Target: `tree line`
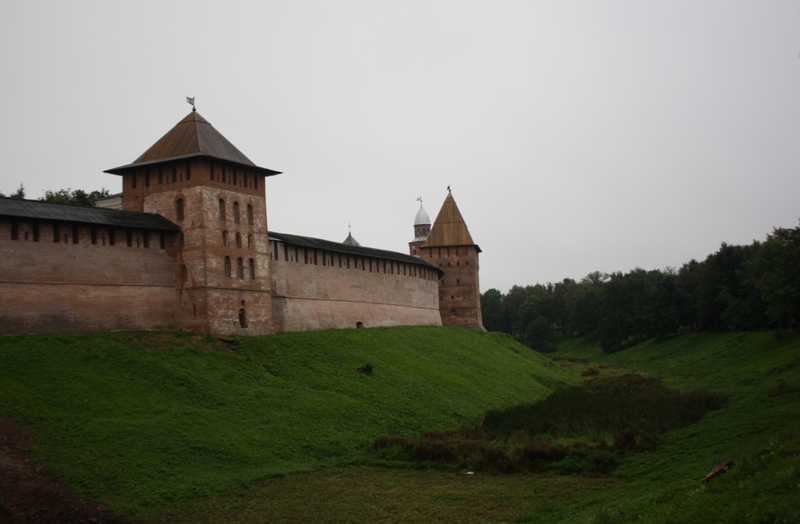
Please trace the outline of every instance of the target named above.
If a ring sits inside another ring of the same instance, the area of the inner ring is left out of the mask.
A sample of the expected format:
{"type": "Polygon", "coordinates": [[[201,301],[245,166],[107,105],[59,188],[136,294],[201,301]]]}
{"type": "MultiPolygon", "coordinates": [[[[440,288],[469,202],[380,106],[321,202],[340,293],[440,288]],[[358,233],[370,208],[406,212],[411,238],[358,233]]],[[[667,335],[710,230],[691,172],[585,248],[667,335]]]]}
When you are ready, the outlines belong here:
{"type": "MultiPolygon", "coordinates": [[[[108,189],[95,190],[88,192],[81,189],[74,189],[68,188],[55,191],[46,191],[44,196],[38,199],[40,201],[61,204],[90,206],[94,205],[95,200],[101,198],[107,197],[111,194],[108,189]]],[[[26,193],[23,185],[20,184],[19,188],[14,192],[7,196],[0,190],[0,197],[22,200],[25,199],[26,193]]]]}
{"type": "Polygon", "coordinates": [[[776,228],[763,241],[741,246],[722,243],[719,249],[701,262],[693,259],[677,269],[653,270],[634,269],[626,273],[591,273],[579,281],[567,278],[561,282],[512,287],[505,295],[496,289],[490,289],[481,295],[483,322],[486,330],[506,332],[533,348],[542,351],[553,350],[555,336],[596,336],[604,352],[612,352],[650,338],[664,338],[685,332],[714,331],[791,330],[800,315],[800,227],[791,229],[776,228]]]}

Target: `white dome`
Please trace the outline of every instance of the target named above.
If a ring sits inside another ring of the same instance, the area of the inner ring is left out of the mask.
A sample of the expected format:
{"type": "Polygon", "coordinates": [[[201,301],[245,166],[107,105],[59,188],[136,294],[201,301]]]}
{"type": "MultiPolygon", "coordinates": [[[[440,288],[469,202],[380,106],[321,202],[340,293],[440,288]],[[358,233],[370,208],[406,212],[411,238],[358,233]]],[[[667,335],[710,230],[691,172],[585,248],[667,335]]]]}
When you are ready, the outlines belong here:
{"type": "Polygon", "coordinates": [[[415,218],[414,225],[430,225],[431,221],[429,216],[420,203],[420,207],[415,218]]]}

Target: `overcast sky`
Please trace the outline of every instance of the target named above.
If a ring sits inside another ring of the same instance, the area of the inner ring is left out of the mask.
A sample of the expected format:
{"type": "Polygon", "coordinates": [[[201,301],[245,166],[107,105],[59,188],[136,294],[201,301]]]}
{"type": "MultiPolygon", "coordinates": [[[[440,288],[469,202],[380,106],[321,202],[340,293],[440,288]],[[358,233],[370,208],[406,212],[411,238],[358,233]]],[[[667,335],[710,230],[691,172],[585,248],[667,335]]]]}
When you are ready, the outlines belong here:
{"type": "Polygon", "coordinates": [[[196,96],[197,110],[257,165],[284,172],[267,180],[268,221],[271,230],[343,241],[349,229],[362,245],[407,253],[420,196],[433,220],[450,186],[475,242],[481,246],[481,290],[581,278],[589,273],[677,267],[693,258],[702,260],[723,242],[740,245],[763,239],[773,226],[796,227],[800,216],[800,1],[446,1],[399,1],[43,2],[4,0],[0,5],[0,155],[3,165],[0,188],[7,195],[23,183],[29,199],[60,188],[121,190],[120,179],[102,171],[131,162],[192,110],[184,96],[196,96]]]}

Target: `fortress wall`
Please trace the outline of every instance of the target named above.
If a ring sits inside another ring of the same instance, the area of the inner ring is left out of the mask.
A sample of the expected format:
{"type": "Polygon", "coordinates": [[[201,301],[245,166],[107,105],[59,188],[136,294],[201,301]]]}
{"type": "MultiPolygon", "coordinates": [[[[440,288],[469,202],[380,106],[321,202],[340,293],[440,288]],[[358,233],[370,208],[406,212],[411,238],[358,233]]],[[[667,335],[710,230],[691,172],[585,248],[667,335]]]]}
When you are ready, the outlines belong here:
{"type": "Polygon", "coordinates": [[[165,233],[163,249],[160,231],[144,231],[139,229],[113,228],[114,245],[111,245],[109,226],[78,224],[76,230],[70,222],[58,222],[59,242],[54,242],[54,222],[17,220],[17,240],[12,239],[11,222],[6,216],[0,219],[0,283],[0,333],[45,333],[118,330],[123,329],[173,329],[177,327],[176,269],[173,251],[174,236],[165,233]],[[72,242],[77,231],[78,243],[72,242]]]}
{"type": "Polygon", "coordinates": [[[272,260],[273,314],[275,331],[299,331],[335,328],[354,328],[359,321],[366,327],[409,325],[442,325],[439,312],[438,285],[435,272],[416,265],[376,258],[356,256],[287,245],[281,242],[270,242],[273,246],[272,260]]]}

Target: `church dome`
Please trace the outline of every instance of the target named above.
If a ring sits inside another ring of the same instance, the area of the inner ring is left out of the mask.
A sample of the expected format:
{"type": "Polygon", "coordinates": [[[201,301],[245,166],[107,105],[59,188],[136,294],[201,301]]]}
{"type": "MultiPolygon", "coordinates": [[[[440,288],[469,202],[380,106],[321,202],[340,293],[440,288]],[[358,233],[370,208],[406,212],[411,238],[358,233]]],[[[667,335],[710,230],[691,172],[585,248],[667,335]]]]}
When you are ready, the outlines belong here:
{"type": "Polygon", "coordinates": [[[351,233],[348,233],[348,237],[344,240],[343,244],[351,246],[362,246],[359,242],[355,240],[351,233]]]}
{"type": "Polygon", "coordinates": [[[415,218],[414,225],[429,225],[432,223],[421,202],[419,210],[415,218]]]}

